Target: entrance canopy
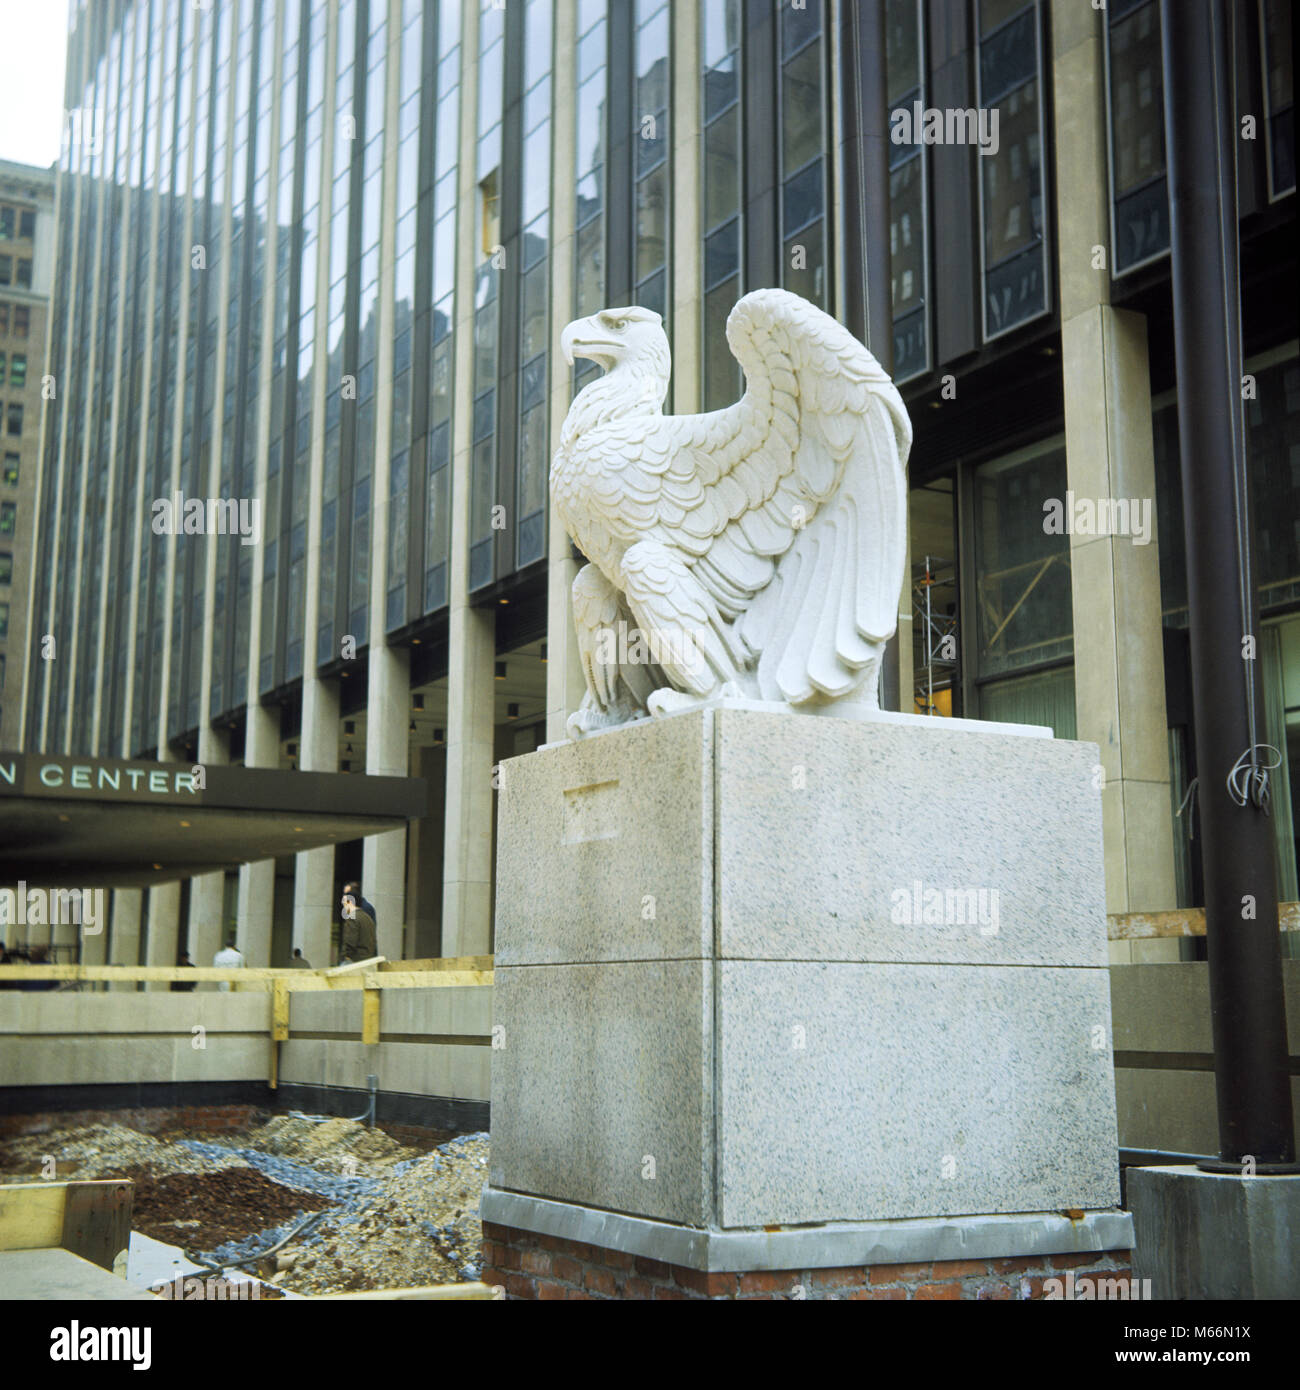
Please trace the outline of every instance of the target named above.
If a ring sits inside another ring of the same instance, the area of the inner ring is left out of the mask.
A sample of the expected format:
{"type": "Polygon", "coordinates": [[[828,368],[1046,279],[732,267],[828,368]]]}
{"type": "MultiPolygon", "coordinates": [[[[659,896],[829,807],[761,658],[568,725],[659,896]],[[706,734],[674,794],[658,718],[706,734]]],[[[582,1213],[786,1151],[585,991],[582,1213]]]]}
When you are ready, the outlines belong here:
{"type": "Polygon", "coordinates": [[[44,887],[144,887],[401,828],[426,812],[427,784],[421,779],[222,766],[116,760],[0,752],[0,887],[23,882],[44,887]]]}

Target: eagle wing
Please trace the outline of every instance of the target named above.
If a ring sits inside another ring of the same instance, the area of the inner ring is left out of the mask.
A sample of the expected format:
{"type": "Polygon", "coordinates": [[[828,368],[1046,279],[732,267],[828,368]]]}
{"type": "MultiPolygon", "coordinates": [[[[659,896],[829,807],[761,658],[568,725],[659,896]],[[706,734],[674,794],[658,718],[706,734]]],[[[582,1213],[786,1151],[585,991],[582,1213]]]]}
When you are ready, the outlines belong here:
{"type": "Polygon", "coordinates": [[[809,302],[784,290],[762,289],[743,297],[729,315],[726,338],[746,377],[746,391],[737,405],[704,415],[663,417],[622,471],[623,505],[644,511],[648,531],[688,556],[694,573],[757,660],[760,695],[796,702],[847,693],[876,645],[894,634],[906,553],[906,465],[913,433],[902,399],[877,361],[845,328],[809,302]]]}

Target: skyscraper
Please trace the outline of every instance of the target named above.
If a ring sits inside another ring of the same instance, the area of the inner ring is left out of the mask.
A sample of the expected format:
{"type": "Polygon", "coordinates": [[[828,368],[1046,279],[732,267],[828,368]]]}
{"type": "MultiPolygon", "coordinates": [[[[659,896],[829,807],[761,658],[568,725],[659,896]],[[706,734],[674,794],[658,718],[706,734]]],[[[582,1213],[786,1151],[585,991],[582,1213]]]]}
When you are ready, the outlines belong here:
{"type": "MultiPolygon", "coordinates": [[[[1159,24],[1156,0],[1113,0],[1105,13],[1071,0],[440,0],[82,0],[71,13],[68,142],[59,166],[57,255],[34,594],[21,729],[3,738],[40,751],[427,777],[433,807],[407,830],[116,898],[109,953],[133,952],[143,913],[146,958],[168,964],[178,922],[197,959],[233,919],[250,962],[287,958],[289,936],[321,960],[338,880],[360,877],[388,956],[486,953],[491,944],[494,770],[502,759],[560,736],[581,691],[566,606],[576,558],[546,506],[547,464],[572,393],[596,367],[566,368],[557,348],[566,321],[608,305],[640,303],[664,314],[675,354],[671,410],[727,405],[743,386],[723,337],[726,314],[744,291],[780,283],[851,323],[889,323],[870,344],[894,371],[917,426],[911,476],[913,569],[947,644],[924,641],[904,587],[897,680],[902,706],[1017,721],[1096,741],[1115,795],[1106,802],[1110,910],[1171,907],[1196,897],[1196,853],[1173,814],[1188,785],[1183,564],[1170,315],[1159,24]],[[1052,507],[1133,500],[1127,533],[1046,524],[1052,507]],[[885,161],[866,157],[871,111],[892,113],[885,161]],[[184,503],[242,499],[233,511],[184,503]]],[[[1291,758],[1300,748],[1300,512],[1290,6],[1240,4],[1239,114],[1255,121],[1238,154],[1245,336],[1270,739],[1285,759],[1275,778],[1283,895],[1296,896],[1291,758]]]]}

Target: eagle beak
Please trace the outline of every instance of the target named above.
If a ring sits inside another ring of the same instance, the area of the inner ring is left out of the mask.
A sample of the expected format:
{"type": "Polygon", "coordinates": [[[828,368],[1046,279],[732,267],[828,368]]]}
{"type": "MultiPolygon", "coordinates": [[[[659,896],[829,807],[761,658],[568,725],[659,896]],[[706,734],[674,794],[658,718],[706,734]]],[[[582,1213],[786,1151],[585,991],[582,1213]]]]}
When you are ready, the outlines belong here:
{"type": "Polygon", "coordinates": [[[597,316],[571,321],[563,331],[561,337],[561,350],[566,361],[571,367],[577,357],[586,358],[609,370],[623,344],[611,338],[597,316]]]}
{"type": "Polygon", "coordinates": [[[571,321],[562,332],[561,341],[561,350],[567,364],[571,366],[574,364],[574,347],[577,330],[585,327],[587,323],[586,319],[571,321]]]}

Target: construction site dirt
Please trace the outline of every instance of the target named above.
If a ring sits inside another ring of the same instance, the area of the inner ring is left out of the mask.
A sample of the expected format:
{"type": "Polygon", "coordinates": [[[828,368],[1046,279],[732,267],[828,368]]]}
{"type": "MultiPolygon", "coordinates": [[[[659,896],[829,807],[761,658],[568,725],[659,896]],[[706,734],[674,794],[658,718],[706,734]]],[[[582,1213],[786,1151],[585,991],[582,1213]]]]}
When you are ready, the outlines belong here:
{"type": "Polygon", "coordinates": [[[246,1270],[280,1288],[303,1294],[404,1288],[475,1281],[481,1269],[481,1228],[477,1205],[487,1170],[487,1134],[453,1136],[422,1151],[356,1120],[279,1114],[243,1130],[172,1129],[154,1134],[113,1122],[23,1134],[0,1143],[0,1182],[122,1177],[133,1180],[133,1229],[192,1253],[206,1268],[246,1270]]]}

